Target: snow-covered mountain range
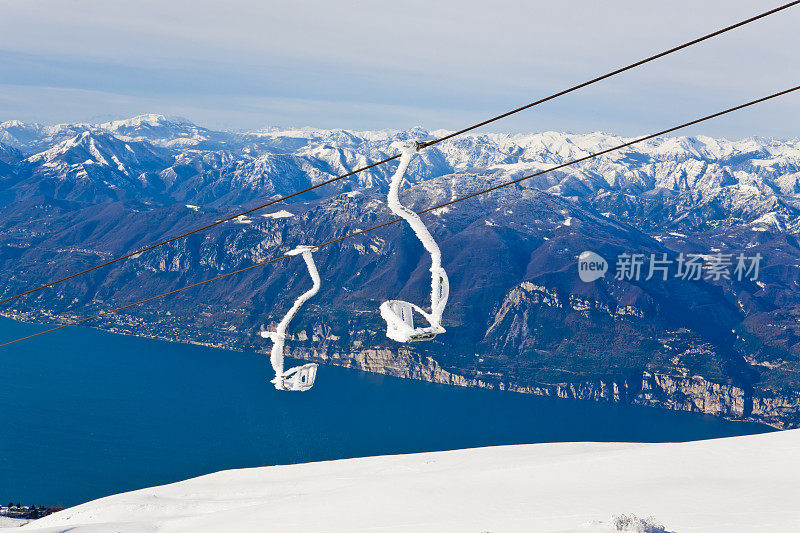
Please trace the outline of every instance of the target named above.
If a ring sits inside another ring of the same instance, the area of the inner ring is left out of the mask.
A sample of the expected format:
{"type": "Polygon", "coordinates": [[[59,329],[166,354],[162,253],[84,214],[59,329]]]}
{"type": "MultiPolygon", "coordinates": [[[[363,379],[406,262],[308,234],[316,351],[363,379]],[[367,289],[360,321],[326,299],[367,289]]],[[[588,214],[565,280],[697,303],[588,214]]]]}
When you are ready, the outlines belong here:
{"type": "MultiPolygon", "coordinates": [[[[426,302],[428,258],[407,228],[396,225],[327,247],[318,254],[324,288],[292,326],[295,353],[307,358],[413,378],[588,399],[619,401],[698,411],[792,427],[800,424],[800,202],[800,140],[750,139],[732,141],[705,137],[672,137],[652,140],[424,215],[440,244],[451,282],[451,299],[443,320],[449,334],[408,348],[386,340],[377,307],[384,298],[426,302]],[[764,257],[758,279],[614,279],[613,272],[592,284],[579,280],[576,258],[587,249],[598,253],[612,265],[622,253],[710,256],[715,253],[764,257]]],[[[438,137],[443,133],[420,130],[367,132],[310,129],[225,132],[208,130],[183,119],[146,115],[108,123],[41,126],[11,121],[0,123],[0,256],[5,296],[100,262],[395,154],[392,141],[438,137]]],[[[385,196],[395,161],[256,213],[11,304],[3,312],[33,318],[79,316],[178,287],[279,255],[295,245],[321,242],[389,219],[385,196]]],[[[277,320],[306,281],[302,266],[288,260],[126,312],[98,325],[122,331],[251,350],[267,350],[257,331],[277,320]]],[[[402,201],[420,209],[627,142],[609,134],[526,133],[465,135],[425,149],[412,163],[402,201]]]]}
{"type": "MultiPolygon", "coordinates": [[[[187,201],[207,205],[224,205],[284,194],[350,171],[395,153],[390,144],[396,140],[433,138],[446,132],[407,131],[356,132],[312,129],[234,133],[209,131],[182,119],[168,119],[161,115],[147,115],[95,125],[81,124],[46,126],[10,121],[0,123],[0,159],[5,163],[4,178],[18,200],[47,189],[58,199],[127,199],[187,201]]],[[[733,141],[703,137],[671,137],[650,141],[533,179],[528,186],[564,197],[586,198],[597,207],[607,206],[610,211],[646,209],[651,223],[677,227],[702,226],[732,217],[749,223],[773,213],[777,223],[794,224],[800,191],[800,140],[783,141],[755,138],[733,141]],[[718,218],[696,217],[692,212],[718,210],[718,218]]],[[[581,135],[547,132],[535,134],[476,134],[457,138],[425,150],[408,175],[411,184],[456,173],[478,185],[492,176],[515,177],[540,171],[631,140],[601,133],[581,135]]],[[[316,194],[327,197],[346,189],[366,187],[385,190],[392,168],[389,164],[360,174],[316,194]]]]}

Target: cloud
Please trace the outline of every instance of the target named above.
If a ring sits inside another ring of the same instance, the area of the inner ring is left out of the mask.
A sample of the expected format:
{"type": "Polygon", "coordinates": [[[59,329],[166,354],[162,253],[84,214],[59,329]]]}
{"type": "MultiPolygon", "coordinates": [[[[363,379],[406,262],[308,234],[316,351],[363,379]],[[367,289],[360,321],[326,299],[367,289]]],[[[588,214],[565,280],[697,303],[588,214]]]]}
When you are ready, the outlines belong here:
{"type": "MultiPolygon", "coordinates": [[[[137,1],[43,0],[6,3],[0,26],[0,60],[4,73],[0,96],[3,117],[50,122],[128,113],[132,109],[183,114],[198,122],[252,129],[266,124],[358,128],[414,126],[453,128],[522,104],[777,5],[779,1],[753,3],[745,0],[677,0],[667,3],[645,3],[621,0],[573,3],[497,1],[482,3],[408,1],[400,3],[347,0],[339,2],[212,2],[208,0],[137,1]]],[[[796,84],[795,52],[800,46],[800,7],[772,17],[541,107],[493,128],[512,131],[546,129],[581,131],[605,130],[633,136],[796,84]]],[[[797,136],[791,118],[798,111],[798,97],[782,100],[783,112],[746,113],[703,130],[708,133],[736,136],[753,134],[797,136]]]]}

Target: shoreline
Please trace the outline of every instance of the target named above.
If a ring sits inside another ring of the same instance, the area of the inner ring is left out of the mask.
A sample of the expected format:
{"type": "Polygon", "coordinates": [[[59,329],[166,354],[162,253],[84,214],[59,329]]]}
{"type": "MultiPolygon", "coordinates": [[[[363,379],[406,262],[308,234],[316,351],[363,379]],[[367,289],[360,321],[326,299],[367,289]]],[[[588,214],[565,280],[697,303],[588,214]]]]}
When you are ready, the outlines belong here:
{"type": "MultiPolygon", "coordinates": [[[[471,379],[442,369],[435,360],[429,357],[425,360],[401,348],[395,352],[388,350],[370,349],[332,357],[316,351],[299,348],[294,353],[300,352],[304,354],[303,358],[292,357],[298,360],[315,362],[370,373],[437,384],[476,389],[507,391],[528,395],[584,401],[613,403],[671,411],[693,412],[717,417],[732,422],[756,423],[779,430],[793,429],[797,426],[787,424],[779,420],[749,416],[737,416],[731,412],[725,413],[723,409],[703,410],[691,401],[683,403],[659,403],[658,395],[666,384],[686,395],[681,384],[688,376],[673,376],[645,371],[642,376],[642,389],[648,386],[652,388],[647,397],[637,401],[630,401],[632,386],[626,382],[605,381],[601,379],[585,381],[523,385],[512,382],[495,382],[478,379],[471,379]],[[653,381],[663,383],[659,392],[653,381]]],[[[240,349],[225,343],[196,341],[189,338],[180,338],[136,332],[113,320],[111,327],[80,325],[75,326],[123,336],[196,346],[245,354],[257,354],[269,358],[269,348],[262,351],[240,349]]],[[[701,389],[716,389],[716,395],[729,399],[736,398],[741,406],[744,402],[745,391],[733,386],[720,385],[697,376],[690,376],[686,387],[692,387],[699,383],[701,389]]],[[[28,313],[0,311],[0,317],[26,324],[48,326],[70,321],[80,317],[38,313],[58,321],[49,324],[38,321],[28,313]]],[[[700,403],[704,406],[709,404],[722,405],[718,397],[711,401],[705,396],[700,403]]]]}

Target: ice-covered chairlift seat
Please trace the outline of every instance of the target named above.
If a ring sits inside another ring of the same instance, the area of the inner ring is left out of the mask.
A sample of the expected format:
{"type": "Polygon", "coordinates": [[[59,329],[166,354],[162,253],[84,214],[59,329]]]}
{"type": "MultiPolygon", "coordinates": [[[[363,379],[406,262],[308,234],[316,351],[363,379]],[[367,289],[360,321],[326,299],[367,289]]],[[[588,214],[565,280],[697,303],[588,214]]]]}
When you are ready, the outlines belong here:
{"type": "Polygon", "coordinates": [[[277,381],[277,377],[272,380],[276,387],[281,390],[302,391],[309,390],[313,385],[316,377],[318,366],[316,363],[308,363],[301,366],[293,367],[283,373],[283,380],[279,387],[277,381]]]}
{"type": "Polygon", "coordinates": [[[399,342],[420,341],[430,340],[446,330],[441,326],[441,317],[449,296],[449,281],[446,273],[441,264],[441,251],[429,231],[417,214],[400,203],[399,198],[399,191],[409,165],[419,146],[416,142],[402,144],[400,162],[391,182],[387,200],[391,211],[406,220],[431,256],[431,312],[427,313],[417,305],[400,300],[391,300],[381,303],[380,312],[387,324],[387,337],[399,342]],[[428,326],[415,327],[414,318],[414,310],[428,322],[428,326]]]}
{"type": "Polygon", "coordinates": [[[314,363],[310,363],[284,370],[284,347],[286,336],[286,330],[289,323],[304,303],[318,292],[321,285],[321,280],[311,253],[317,248],[313,246],[300,246],[287,253],[287,255],[302,255],[307,267],[313,283],[313,287],[298,297],[291,308],[278,325],[275,332],[262,331],[261,336],[273,340],[270,360],[275,373],[275,378],[271,381],[277,390],[296,391],[305,391],[311,389],[315,381],[318,365],[314,363]]]}

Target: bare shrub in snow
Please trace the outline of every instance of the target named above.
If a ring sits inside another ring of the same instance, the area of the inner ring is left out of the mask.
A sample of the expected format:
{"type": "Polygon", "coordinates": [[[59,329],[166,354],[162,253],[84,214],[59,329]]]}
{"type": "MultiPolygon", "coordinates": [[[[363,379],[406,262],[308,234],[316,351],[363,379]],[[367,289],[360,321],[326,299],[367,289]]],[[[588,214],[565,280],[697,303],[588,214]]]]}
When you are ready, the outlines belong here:
{"type": "Polygon", "coordinates": [[[640,518],[633,514],[628,515],[623,514],[612,516],[612,523],[617,531],[641,533],[671,533],[661,524],[653,517],[640,518]]]}

